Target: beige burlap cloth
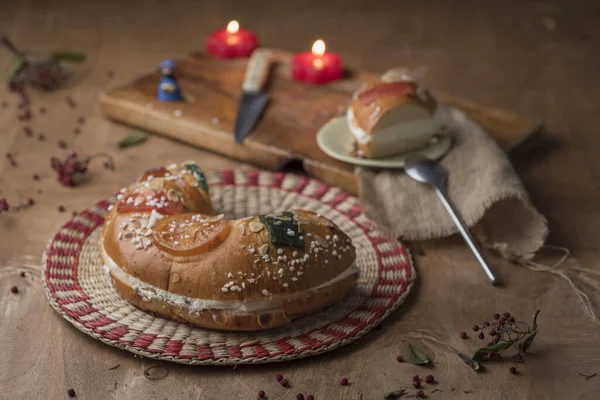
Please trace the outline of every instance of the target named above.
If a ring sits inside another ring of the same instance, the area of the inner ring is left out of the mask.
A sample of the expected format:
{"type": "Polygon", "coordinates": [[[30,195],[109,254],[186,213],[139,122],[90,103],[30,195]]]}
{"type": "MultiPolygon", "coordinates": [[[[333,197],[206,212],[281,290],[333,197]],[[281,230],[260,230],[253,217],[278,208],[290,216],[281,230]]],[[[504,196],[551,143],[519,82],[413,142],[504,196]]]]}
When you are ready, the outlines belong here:
{"type": "MultiPolygon", "coordinates": [[[[526,191],[505,154],[481,127],[459,110],[448,109],[447,120],[453,139],[453,147],[441,162],[449,172],[447,191],[451,200],[482,246],[497,250],[503,257],[517,261],[530,260],[544,243],[548,233],[547,220],[532,205],[526,191]]],[[[357,168],[356,173],[359,179],[361,202],[368,216],[377,223],[386,227],[405,240],[419,240],[443,237],[456,233],[457,229],[432,188],[409,178],[402,170],[379,170],[368,168],[357,168]]]]}

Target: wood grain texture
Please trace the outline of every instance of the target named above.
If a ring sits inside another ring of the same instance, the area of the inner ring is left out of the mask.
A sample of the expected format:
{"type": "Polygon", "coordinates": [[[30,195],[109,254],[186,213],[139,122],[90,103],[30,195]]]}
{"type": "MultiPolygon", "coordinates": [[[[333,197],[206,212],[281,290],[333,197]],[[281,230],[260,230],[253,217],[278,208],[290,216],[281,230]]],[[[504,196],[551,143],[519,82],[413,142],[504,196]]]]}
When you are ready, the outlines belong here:
{"type": "MultiPolygon", "coordinates": [[[[345,114],[353,92],[365,84],[378,81],[378,75],[362,72],[346,72],[344,79],[325,85],[310,85],[290,80],[290,53],[277,49],[273,54],[274,65],[268,84],[269,104],[251,135],[241,143],[235,143],[232,136],[240,100],[243,79],[249,60],[223,60],[197,52],[176,62],[178,66],[177,76],[185,98],[184,102],[166,103],[156,100],[156,90],[160,77],[159,71],[137,78],[127,85],[108,91],[100,96],[101,110],[109,118],[173,138],[243,161],[247,161],[266,169],[277,170],[294,161],[301,162],[307,174],[354,193],[358,193],[358,182],[353,173],[354,166],[334,159],[323,152],[316,143],[316,133],[322,125],[334,117],[345,114]]],[[[440,94],[445,102],[467,112],[495,137],[499,144],[506,150],[513,148],[539,130],[540,123],[511,113],[445,94],[440,94]]]]}
{"type": "MultiPolygon", "coordinates": [[[[589,296],[593,310],[600,312],[600,245],[600,165],[597,161],[600,126],[597,110],[600,30],[598,2],[457,2],[338,1],[170,2],[147,1],[125,6],[120,1],[77,2],[29,0],[2,3],[0,25],[19,45],[33,50],[80,49],[89,52],[73,86],[53,94],[33,93],[34,119],[28,123],[18,122],[17,99],[0,86],[0,195],[12,202],[34,198],[37,205],[20,213],[0,213],[0,399],[66,399],[67,388],[75,388],[79,399],[255,399],[257,390],[265,390],[270,399],[292,400],[297,392],[312,393],[319,400],[379,400],[385,391],[409,385],[412,375],[432,373],[439,382],[428,399],[596,399],[600,388],[600,375],[587,381],[578,374],[600,373],[600,326],[583,311],[582,302],[563,278],[517,266],[491,256],[490,261],[507,284],[495,290],[484,283],[474,258],[459,237],[411,245],[420,279],[411,300],[378,329],[350,346],[322,356],[285,364],[231,368],[195,368],[163,364],[171,371],[164,381],[148,381],[143,375],[144,369],[156,363],[101,344],[66,324],[47,304],[40,284],[39,261],[48,239],[69,216],[56,210],[61,203],[70,214],[123,187],[147,167],[176,160],[195,159],[205,168],[250,168],[243,164],[155,135],[142,146],[118,151],[113,144],[130,130],[105,120],[97,104],[99,92],[124,85],[144,70],[151,71],[163,58],[184,56],[202,47],[205,35],[233,18],[259,33],[265,46],[303,51],[319,36],[326,40],[330,49],[339,52],[353,70],[382,71],[395,64],[425,70],[428,84],[441,91],[545,121],[550,138],[514,162],[534,202],[550,221],[551,244],[569,247],[573,255],[560,269],[589,296]],[[526,320],[540,307],[540,332],[518,377],[508,374],[509,363],[490,365],[486,374],[475,374],[454,355],[448,346],[471,352],[481,343],[478,339],[460,340],[458,334],[494,311],[508,310],[526,320]],[[117,159],[117,173],[104,170],[100,163],[92,165],[88,183],[72,190],[58,185],[49,166],[49,156],[65,154],[56,144],[60,138],[84,154],[107,150],[117,159]],[[396,354],[407,355],[407,341],[425,350],[436,362],[432,370],[395,362],[396,354]],[[276,371],[286,375],[293,387],[285,390],[274,381],[276,371]],[[24,136],[25,124],[48,138],[44,142],[24,136]],[[2,153],[12,152],[20,165],[13,169],[2,153]],[[553,17],[557,29],[548,31],[541,17],[553,17]],[[72,134],[80,115],[86,119],[79,136],[72,134]],[[63,100],[68,94],[78,101],[73,110],[63,100]],[[353,383],[345,388],[336,383],[344,375],[353,383]],[[10,294],[11,286],[19,287],[19,295],[10,294]],[[34,173],[41,175],[41,181],[31,180],[34,173]]],[[[0,50],[0,66],[8,67],[11,58],[0,50]]],[[[558,256],[550,252],[539,260],[551,265],[558,256]]]]}

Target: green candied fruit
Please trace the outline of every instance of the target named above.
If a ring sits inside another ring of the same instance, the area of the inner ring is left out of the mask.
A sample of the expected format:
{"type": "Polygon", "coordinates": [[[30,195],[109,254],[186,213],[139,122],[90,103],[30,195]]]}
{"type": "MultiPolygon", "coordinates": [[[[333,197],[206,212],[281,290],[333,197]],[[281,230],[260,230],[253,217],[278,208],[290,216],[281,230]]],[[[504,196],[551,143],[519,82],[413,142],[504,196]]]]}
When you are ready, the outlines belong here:
{"type": "Polygon", "coordinates": [[[192,173],[195,178],[198,182],[201,189],[208,192],[208,184],[206,178],[203,173],[201,169],[195,164],[189,164],[185,166],[192,172],[192,173]]]}
{"type": "Polygon", "coordinates": [[[284,213],[261,215],[259,217],[260,221],[267,227],[269,233],[271,244],[276,245],[291,246],[300,248],[304,248],[304,240],[300,231],[298,223],[295,219],[295,215],[291,212],[282,212],[284,213]]]}

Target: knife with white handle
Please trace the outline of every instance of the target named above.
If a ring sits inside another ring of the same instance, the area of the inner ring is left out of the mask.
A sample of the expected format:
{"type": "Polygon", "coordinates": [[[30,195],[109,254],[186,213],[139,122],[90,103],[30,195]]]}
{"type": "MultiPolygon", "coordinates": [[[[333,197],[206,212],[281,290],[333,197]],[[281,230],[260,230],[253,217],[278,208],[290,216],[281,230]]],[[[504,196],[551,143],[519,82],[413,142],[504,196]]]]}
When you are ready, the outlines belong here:
{"type": "Polygon", "coordinates": [[[258,49],[253,52],[248,64],[244,79],[242,86],[242,95],[235,124],[235,139],[236,143],[241,143],[251,132],[264,111],[268,102],[268,94],[264,89],[271,67],[273,60],[272,51],[268,49],[258,49]]]}

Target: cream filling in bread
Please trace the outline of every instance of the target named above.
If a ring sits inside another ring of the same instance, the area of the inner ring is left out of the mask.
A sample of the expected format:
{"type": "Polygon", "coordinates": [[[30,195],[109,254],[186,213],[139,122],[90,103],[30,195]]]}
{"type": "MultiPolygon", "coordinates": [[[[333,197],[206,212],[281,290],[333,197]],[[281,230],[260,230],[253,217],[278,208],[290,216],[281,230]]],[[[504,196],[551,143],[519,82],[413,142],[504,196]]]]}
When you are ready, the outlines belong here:
{"type": "Polygon", "coordinates": [[[339,275],[328,281],[316,287],[303,291],[287,295],[276,295],[257,300],[215,300],[194,298],[175,294],[148,284],[128,274],[124,271],[104,252],[105,260],[108,264],[103,266],[106,273],[110,272],[116,276],[119,280],[130,284],[133,289],[145,300],[150,301],[155,300],[164,301],[173,306],[185,308],[191,313],[198,313],[201,311],[215,309],[241,313],[261,312],[279,308],[280,304],[294,299],[303,297],[320,289],[328,287],[349,276],[359,272],[359,268],[353,264],[339,275]]]}
{"type": "MultiPolygon", "coordinates": [[[[388,120],[397,118],[392,117],[382,116],[388,121],[382,121],[377,124],[380,128],[376,126],[371,134],[368,134],[356,124],[352,107],[348,108],[347,115],[348,127],[358,143],[363,144],[369,143],[369,147],[371,157],[382,157],[411,151],[427,145],[433,135],[440,132],[441,126],[437,113],[428,118],[422,118],[410,120],[409,115],[414,112],[415,116],[423,117],[424,112],[415,108],[418,106],[405,105],[403,115],[398,115],[398,123],[393,123],[388,120]]],[[[388,113],[394,113],[391,109],[388,113]]]]}

